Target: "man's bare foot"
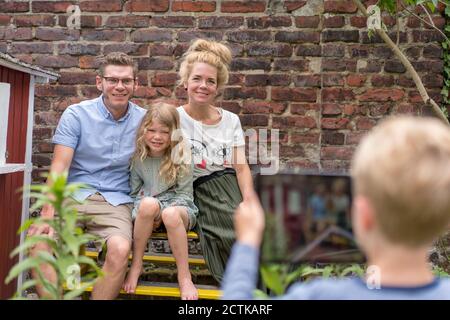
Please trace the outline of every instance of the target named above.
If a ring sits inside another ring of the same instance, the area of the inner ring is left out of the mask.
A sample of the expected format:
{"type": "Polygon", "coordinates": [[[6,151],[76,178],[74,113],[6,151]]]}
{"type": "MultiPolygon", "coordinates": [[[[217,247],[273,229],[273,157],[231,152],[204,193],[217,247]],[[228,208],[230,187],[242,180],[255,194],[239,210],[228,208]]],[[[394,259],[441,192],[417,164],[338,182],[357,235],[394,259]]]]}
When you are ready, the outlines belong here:
{"type": "Polygon", "coordinates": [[[128,293],[134,293],[136,288],[139,277],[142,271],[142,262],[138,263],[132,263],[123,286],[124,291],[128,293]]]}
{"type": "Polygon", "coordinates": [[[178,281],[181,294],[181,300],[198,300],[198,292],[191,279],[187,278],[188,279],[179,279],[178,281]]]}

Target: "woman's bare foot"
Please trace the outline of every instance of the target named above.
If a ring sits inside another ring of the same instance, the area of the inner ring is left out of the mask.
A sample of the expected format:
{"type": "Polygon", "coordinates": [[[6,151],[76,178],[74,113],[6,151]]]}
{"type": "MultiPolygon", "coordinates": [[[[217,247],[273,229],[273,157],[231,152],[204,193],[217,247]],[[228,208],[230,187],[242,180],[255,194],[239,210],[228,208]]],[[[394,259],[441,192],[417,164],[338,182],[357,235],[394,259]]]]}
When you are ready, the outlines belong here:
{"type": "Polygon", "coordinates": [[[198,293],[197,289],[190,278],[186,278],[184,279],[179,279],[178,281],[181,294],[181,300],[198,300],[198,293]]]}
{"type": "Polygon", "coordinates": [[[139,277],[142,271],[142,261],[137,263],[132,263],[132,264],[128,273],[125,281],[123,287],[124,291],[128,293],[134,293],[136,288],[139,277]]]}

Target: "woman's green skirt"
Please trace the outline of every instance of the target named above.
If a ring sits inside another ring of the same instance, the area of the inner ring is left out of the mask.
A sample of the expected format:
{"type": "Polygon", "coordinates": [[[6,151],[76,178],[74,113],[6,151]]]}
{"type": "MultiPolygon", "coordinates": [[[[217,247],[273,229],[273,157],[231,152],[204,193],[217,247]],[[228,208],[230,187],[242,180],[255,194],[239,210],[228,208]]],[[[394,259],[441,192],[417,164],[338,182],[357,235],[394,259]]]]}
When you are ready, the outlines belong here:
{"type": "Polygon", "coordinates": [[[207,267],[214,279],[221,283],[226,265],[228,259],[235,239],[233,219],[234,211],[242,200],[242,197],[234,170],[227,169],[218,173],[214,173],[205,179],[201,176],[194,184],[194,201],[199,210],[197,221],[196,231],[199,236],[200,243],[207,267]]]}

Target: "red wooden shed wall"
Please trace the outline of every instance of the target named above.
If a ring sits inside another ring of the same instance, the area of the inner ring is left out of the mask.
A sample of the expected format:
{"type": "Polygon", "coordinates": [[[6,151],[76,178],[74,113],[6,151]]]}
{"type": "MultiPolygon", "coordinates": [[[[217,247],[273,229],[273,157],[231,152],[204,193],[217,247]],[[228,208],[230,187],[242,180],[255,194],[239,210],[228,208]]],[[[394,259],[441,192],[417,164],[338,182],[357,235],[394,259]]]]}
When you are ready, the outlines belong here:
{"type": "MultiPolygon", "coordinates": [[[[10,269],[17,261],[17,256],[14,260],[9,258],[10,253],[19,243],[20,237],[16,234],[21,222],[22,206],[22,192],[16,191],[23,186],[24,177],[23,172],[7,174],[0,174],[0,298],[5,299],[11,297],[14,293],[16,289],[16,282],[14,281],[8,285],[4,285],[4,280],[10,269]]],[[[11,84],[7,140],[7,150],[9,154],[6,163],[25,163],[26,138],[28,117],[30,75],[25,73],[0,66],[0,82],[5,82],[11,84]]]]}

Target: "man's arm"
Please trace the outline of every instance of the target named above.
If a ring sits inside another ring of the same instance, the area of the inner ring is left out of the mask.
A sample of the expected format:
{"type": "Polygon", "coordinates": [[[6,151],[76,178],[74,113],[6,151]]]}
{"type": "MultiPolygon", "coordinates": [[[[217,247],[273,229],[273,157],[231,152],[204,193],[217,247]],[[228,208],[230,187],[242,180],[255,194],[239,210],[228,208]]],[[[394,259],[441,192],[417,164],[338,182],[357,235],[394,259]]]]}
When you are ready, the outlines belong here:
{"type": "MultiPolygon", "coordinates": [[[[74,152],[73,148],[62,145],[55,145],[53,158],[50,169],[50,173],[60,174],[63,172],[68,170],[71,164],[73,158],[74,152]]],[[[49,205],[45,205],[42,210],[41,216],[50,218],[54,216],[54,211],[53,207],[49,205]]],[[[49,184],[53,181],[51,181],[50,176],[47,180],[47,184],[49,184]]]]}
{"type": "MultiPolygon", "coordinates": [[[[53,158],[50,169],[50,172],[59,174],[69,169],[73,158],[74,152],[73,148],[62,145],[55,145],[53,158]]],[[[29,228],[28,233],[29,236],[33,235],[46,234],[52,235],[53,232],[50,227],[46,224],[42,225],[33,225],[29,228]]],[[[54,216],[54,209],[51,205],[45,204],[42,209],[41,214],[42,217],[51,218],[54,216]]],[[[50,176],[47,180],[47,184],[49,184],[53,181],[51,181],[50,176]]]]}

